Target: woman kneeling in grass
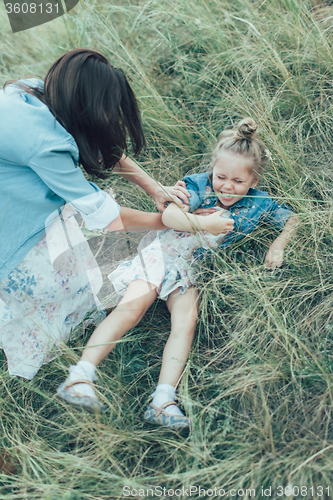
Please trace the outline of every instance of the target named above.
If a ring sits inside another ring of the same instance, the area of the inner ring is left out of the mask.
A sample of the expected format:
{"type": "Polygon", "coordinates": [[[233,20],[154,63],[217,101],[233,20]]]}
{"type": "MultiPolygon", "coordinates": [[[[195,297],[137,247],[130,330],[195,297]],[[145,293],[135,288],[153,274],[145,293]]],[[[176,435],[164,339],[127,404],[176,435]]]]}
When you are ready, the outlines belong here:
{"type": "Polygon", "coordinates": [[[144,415],[144,420],[173,428],[189,427],[191,422],[175,404],[175,388],[180,378],[189,354],[196,326],[198,311],[198,292],[195,286],[196,276],[192,264],[195,251],[199,248],[224,247],[248,234],[256,228],[260,222],[269,222],[276,228],[282,231],[269,248],[265,261],[266,266],[272,268],[281,266],[285,247],[292,236],[297,219],[289,208],[276,202],[265,192],[255,189],[263,170],[269,161],[270,153],[256,134],[257,124],[249,118],[240,121],[236,130],[226,130],[219,135],[212,157],[212,171],[186,176],[183,180],[190,194],[189,205],[183,210],[172,202],[163,213],[163,224],[174,229],[163,230],[147,234],[140,244],[139,253],[133,260],[122,263],[109,277],[118,293],[124,296],[118,305],[93,333],[77,365],[70,367],[70,376],[58,389],[58,394],[67,401],[93,411],[103,411],[103,405],[98,401],[92,385],[96,379],[95,370],[99,362],[105,358],[124,334],[137,325],[147,310],[158,296],[166,302],[171,315],[171,333],[164,349],[160,377],[152,401],[144,415]],[[206,209],[206,216],[193,214],[196,209],[206,209]]]}

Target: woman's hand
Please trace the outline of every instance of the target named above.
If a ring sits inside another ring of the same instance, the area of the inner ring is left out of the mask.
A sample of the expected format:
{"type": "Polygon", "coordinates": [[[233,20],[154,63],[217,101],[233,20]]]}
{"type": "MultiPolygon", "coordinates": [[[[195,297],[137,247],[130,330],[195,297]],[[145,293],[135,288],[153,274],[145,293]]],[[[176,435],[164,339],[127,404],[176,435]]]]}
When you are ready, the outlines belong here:
{"type": "Polygon", "coordinates": [[[165,210],[165,203],[168,201],[172,201],[178,205],[178,206],[183,207],[188,204],[188,197],[190,197],[190,194],[186,188],[186,183],[182,181],[178,181],[174,186],[164,186],[159,183],[159,190],[156,191],[153,196],[158,210],[163,211],[165,210]]]}
{"type": "Polygon", "coordinates": [[[123,154],[121,159],[116,165],[113,170],[114,173],[117,173],[126,179],[138,185],[154,198],[158,210],[163,212],[165,209],[165,203],[168,201],[172,201],[182,207],[187,205],[190,194],[187,190],[185,182],[179,181],[173,186],[164,186],[157,182],[132,160],[123,154]]]}
{"type": "Polygon", "coordinates": [[[223,212],[219,211],[206,217],[206,230],[210,233],[216,236],[222,233],[222,234],[233,230],[234,223],[234,219],[227,219],[220,216],[224,213],[223,212]]]}
{"type": "Polygon", "coordinates": [[[281,266],[283,262],[284,253],[284,249],[282,245],[279,244],[279,242],[274,241],[269,248],[266,256],[264,264],[267,269],[274,269],[281,266]]]}

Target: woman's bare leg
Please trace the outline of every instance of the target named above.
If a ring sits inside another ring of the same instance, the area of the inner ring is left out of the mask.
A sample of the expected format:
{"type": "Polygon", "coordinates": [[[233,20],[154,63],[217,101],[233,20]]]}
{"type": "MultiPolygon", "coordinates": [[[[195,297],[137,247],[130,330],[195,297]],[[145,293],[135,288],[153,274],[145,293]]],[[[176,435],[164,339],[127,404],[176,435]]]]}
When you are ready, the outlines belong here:
{"type": "Polygon", "coordinates": [[[130,284],[124,296],[118,305],[103,322],[99,325],[90,338],[82,354],[81,361],[88,361],[96,366],[102,360],[108,355],[115,346],[117,341],[132,328],[136,326],[142,318],[145,313],[157,297],[156,286],[149,283],[141,279],[137,279],[130,284]]]}
{"type": "Polygon", "coordinates": [[[168,384],[175,387],[182,373],[190,351],[196,326],[198,311],[198,292],[196,288],[191,287],[183,294],[179,294],[179,288],[171,293],[167,301],[167,305],[171,315],[171,332],[163,353],[162,366],[159,378],[158,384],[168,384]]]}

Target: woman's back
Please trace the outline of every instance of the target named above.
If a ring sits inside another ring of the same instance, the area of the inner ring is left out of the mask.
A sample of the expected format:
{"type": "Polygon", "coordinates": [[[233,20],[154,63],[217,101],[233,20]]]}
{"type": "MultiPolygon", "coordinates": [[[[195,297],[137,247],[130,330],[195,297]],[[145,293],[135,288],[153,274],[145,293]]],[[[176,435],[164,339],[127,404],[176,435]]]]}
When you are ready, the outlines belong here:
{"type": "MultiPolygon", "coordinates": [[[[18,89],[17,85],[10,85],[0,92],[0,134],[1,138],[0,153],[0,246],[0,280],[4,278],[22,259],[33,246],[40,240],[46,224],[54,220],[60,208],[68,201],[77,200],[88,194],[86,182],[80,168],[75,166],[79,158],[78,149],[73,138],[54,117],[46,105],[30,93],[18,89]]],[[[43,85],[38,79],[23,81],[32,85],[43,85]]],[[[96,188],[92,187],[90,192],[95,192],[96,188]]]]}

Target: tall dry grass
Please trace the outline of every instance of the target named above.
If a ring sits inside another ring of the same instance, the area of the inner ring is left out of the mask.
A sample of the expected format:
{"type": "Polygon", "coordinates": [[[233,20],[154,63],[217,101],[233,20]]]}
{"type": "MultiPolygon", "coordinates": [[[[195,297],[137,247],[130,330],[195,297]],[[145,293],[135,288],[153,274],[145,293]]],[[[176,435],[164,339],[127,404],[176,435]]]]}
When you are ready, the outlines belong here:
{"type": "MultiPolygon", "coordinates": [[[[47,25],[13,35],[1,9],[0,81],[31,75],[43,75],[54,59],[70,48],[82,46],[99,49],[126,72],[139,99],[148,143],[147,153],[138,160],[157,179],[167,184],[205,167],[217,134],[248,114],[260,123],[260,135],[274,156],[260,186],[295,209],[301,220],[296,237],[287,250],[284,268],[272,273],[262,268],[264,254],[277,232],[264,226],[201,267],[199,281],[201,304],[196,339],[179,388],[180,401],[196,424],[188,436],[144,424],[141,417],[158,376],[162,351],[170,328],[169,316],[164,303],[156,301],[140,324],[127,335],[100,367],[98,388],[109,409],[100,419],[63,405],[55,396],[56,386],[64,379],[68,365],[76,361],[90,331],[64,349],[64,353],[38,373],[32,382],[10,378],[2,356],[0,417],[3,448],[17,468],[16,473],[1,476],[0,497],[7,499],[79,500],[123,498],[123,487],[128,485],[137,490],[159,485],[168,488],[187,487],[256,489],[256,498],[262,498],[261,489],[272,487],[272,498],[286,498],[278,487],[295,487],[289,498],[329,498],[327,490],[320,496],[320,486],[333,490],[332,369],[333,353],[332,282],[332,174],[333,92],[332,7],[327,3],[293,0],[256,1],[240,0],[173,0],[94,2],[83,0],[70,14],[47,25]]],[[[153,201],[144,193],[114,175],[108,182],[118,193],[118,201],[134,207],[153,211],[153,201]]],[[[109,254],[107,244],[100,254],[102,264],[107,264],[109,254]]],[[[250,492],[237,496],[250,499],[250,492]]]]}

